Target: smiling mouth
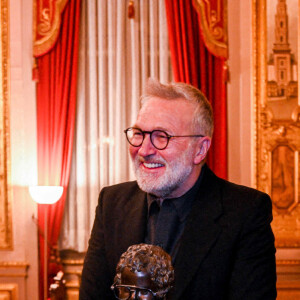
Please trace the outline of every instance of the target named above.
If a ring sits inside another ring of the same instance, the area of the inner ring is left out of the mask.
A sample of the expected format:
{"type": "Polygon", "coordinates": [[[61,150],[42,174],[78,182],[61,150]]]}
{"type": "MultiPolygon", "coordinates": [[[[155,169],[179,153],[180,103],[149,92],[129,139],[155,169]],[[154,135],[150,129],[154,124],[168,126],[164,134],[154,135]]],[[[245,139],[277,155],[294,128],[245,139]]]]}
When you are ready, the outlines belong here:
{"type": "Polygon", "coordinates": [[[143,165],[147,168],[151,169],[163,167],[165,165],[158,163],[149,163],[143,162],[143,165]]]}

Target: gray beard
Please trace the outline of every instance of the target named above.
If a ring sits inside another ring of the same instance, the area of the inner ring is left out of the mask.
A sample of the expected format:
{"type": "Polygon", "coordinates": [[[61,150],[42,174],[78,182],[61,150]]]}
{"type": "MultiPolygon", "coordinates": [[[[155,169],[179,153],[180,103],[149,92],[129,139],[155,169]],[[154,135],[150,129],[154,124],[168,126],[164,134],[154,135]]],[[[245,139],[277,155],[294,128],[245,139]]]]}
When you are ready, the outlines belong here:
{"type": "Polygon", "coordinates": [[[156,197],[163,198],[163,199],[167,198],[171,195],[173,191],[180,187],[186,179],[190,173],[191,170],[189,170],[185,169],[185,174],[182,174],[176,178],[176,176],[171,176],[170,180],[166,180],[167,176],[164,175],[163,178],[151,179],[151,176],[145,175],[142,176],[138,175],[139,171],[136,174],[137,180],[138,186],[139,184],[140,189],[148,193],[155,195],[156,197]]]}
{"type": "Polygon", "coordinates": [[[136,176],[138,184],[141,190],[154,195],[160,198],[167,198],[178,188],[184,183],[192,171],[192,165],[189,161],[190,151],[185,153],[174,161],[168,164],[164,162],[167,169],[165,173],[161,176],[157,177],[153,174],[147,174],[140,169],[139,164],[140,163],[138,158],[133,162],[134,168],[134,172],[136,176]]]}

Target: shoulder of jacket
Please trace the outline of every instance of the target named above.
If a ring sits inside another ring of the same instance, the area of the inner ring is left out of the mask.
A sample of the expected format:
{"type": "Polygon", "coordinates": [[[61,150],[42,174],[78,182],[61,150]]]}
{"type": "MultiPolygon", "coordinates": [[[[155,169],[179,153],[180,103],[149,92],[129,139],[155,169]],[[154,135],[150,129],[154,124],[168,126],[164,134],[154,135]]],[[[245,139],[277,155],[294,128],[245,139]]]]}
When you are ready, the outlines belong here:
{"type": "Polygon", "coordinates": [[[251,198],[260,198],[269,197],[267,194],[254,188],[239,184],[234,183],[230,181],[223,179],[214,174],[207,166],[204,175],[205,173],[205,184],[207,185],[211,185],[213,189],[220,189],[220,190],[223,195],[227,195],[231,197],[237,196],[238,197],[248,196],[251,198]]]}
{"type": "Polygon", "coordinates": [[[117,197],[142,193],[146,194],[139,188],[139,187],[136,181],[129,181],[131,182],[126,182],[113,185],[105,187],[101,190],[100,195],[104,196],[117,197]]]}

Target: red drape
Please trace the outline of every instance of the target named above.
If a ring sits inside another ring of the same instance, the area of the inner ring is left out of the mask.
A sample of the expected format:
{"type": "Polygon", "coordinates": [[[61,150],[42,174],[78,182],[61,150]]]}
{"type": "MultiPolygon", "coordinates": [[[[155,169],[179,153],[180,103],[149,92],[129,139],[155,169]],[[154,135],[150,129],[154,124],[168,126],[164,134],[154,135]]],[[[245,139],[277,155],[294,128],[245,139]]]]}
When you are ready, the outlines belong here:
{"type": "Polygon", "coordinates": [[[168,26],[170,48],[173,72],[175,81],[185,82],[193,85],[201,90],[206,96],[213,107],[215,120],[215,127],[211,149],[208,155],[207,162],[214,172],[219,176],[226,179],[227,177],[227,119],[226,96],[226,82],[225,78],[226,72],[225,68],[226,58],[216,56],[209,52],[201,35],[198,13],[194,7],[191,0],[165,0],[168,26]]]}
{"type": "MultiPolygon", "coordinates": [[[[49,52],[37,58],[38,74],[39,77],[36,88],[37,112],[37,133],[38,155],[38,185],[60,185],[65,187],[63,195],[56,204],[47,206],[43,205],[38,205],[38,226],[43,231],[44,225],[45,208],[48,209],[48,258],[50,253],[50,248],[56,245],[58,239],[61,226],[67,187],[69,179],[75,120],[77,73],[78,50],[79,44],[79,34],[80,0],[73,0],[68,2],[62,14],[62,18],[60,32],[56,42],[49,52]]],[[[43,279],[44,261],[43,257],[44,245],[43,235],[39,234],[40,286],[40,299],[43,299],[43,279]]],[[[52,271],[48,269],[48,274],[52,271]]]]}

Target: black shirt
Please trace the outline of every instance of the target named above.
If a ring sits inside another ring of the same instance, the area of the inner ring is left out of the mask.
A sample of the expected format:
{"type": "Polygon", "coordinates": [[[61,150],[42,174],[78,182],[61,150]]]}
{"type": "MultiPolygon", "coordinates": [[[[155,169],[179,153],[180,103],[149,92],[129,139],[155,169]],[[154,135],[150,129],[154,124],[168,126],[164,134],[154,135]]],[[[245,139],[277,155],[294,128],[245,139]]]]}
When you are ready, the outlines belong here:
{"type": "Polygon", "coordinates": [[[161,200],[153,195],[147,193],[148,211],[148,215],[147,232],[145,240],[145,243],[157,245],[163,248],[169,255],[170,253],[173,263],[180,243],[180,239],[185,227],[187,216],[191,210],[192,204],[196,196],[199,189],[203,172],[202,172],[192,188],[180,197],[161,200]]]}

